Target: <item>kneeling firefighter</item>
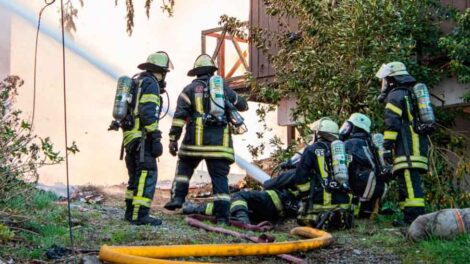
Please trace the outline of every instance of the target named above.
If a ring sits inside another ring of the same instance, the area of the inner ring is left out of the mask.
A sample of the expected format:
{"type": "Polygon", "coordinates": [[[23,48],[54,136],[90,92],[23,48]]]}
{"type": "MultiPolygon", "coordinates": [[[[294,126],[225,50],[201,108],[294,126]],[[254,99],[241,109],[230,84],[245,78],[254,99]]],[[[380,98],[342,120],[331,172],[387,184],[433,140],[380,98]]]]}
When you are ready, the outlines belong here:
{"type": "Polygon", "coordinates": [[[384,138],[385,158],[388,163],[393,165],[393,177],[398,180],[399,190],[399,195],[404,216],[404,221],[396,221],[396,225],[410,224],[417,217],[425,213],[425,207],[424,194],[421,185],[421,178],[420,174],[428,172],[428,148],[427,135],[433,132],[435,119],[427,87],[421,83],[417,83],[414,77],[410,76],[404,64],[400,62],[392,62],[387,64],[383,64],[375,76],[382,81],[381,93],[377,100],[385,103],[385,127],[384,138]]]}
{"type": "MultiPolygon", "coordinates": [[[[270,190],[258,191],[241,191],[231,195],[230,217],[234,220],[246,224],[255,224],[266,221],[274,223],[287,219],[296,217],[298,212],[298,201],[295,196],[294,193],[287,189],[280,190],[276,189],[268,189],[270,190]]],[[[183,214],[192,214],[213,215],[214,203],[209,203],[198,205],[186,202],[183,206],[183,214]]],[[[295,170],[291,170],[277,177],[283,177],[292,178],[291,175],[295,174],[295,170]]]]}
{"type": "Polygon", "coordinates": [[[197,76],[192,83],[185,87],[179,96],[175,113],[169,135],[170,139],[169,151],[174,157],[178,153],[178,160],[175,178],[173,183],[171,200],[164,207],[169,210],[174,210],[182,207],[188,192],[190,180],[195,169],[203,158],[205,159],[212,183],[214,203],[214,210],[217,220],[222,223],[228,223],[230,200],[227,176],[230,168],[230,164],[234,162],[234,153],[231,133],[243,132],[244,128],[243,120],[237,111],[248,111],[248,105],[245,99],[239,96],[230,88],[224,87],[222,77],[213,75],[217,69],[211,57],[206,54],[202,54],[196,60],[193,69],[188,72],[188,76],[197,76]],[[186,126],[186,133],[182,142],[181,147],[178,152],[178,142],[184,126],[186,126]]]}
{"type": "Polygon", "coordinates": [[[161,99],[160,94],[164,92],[166,75],[172,65],[167,53],[161,51],[149,55],[146,62],[138,65],[138,69],[145,70],[131,78],[124,76],[119,78],[113,114],[115,119],[111,125],[109,130],[117,130],[122,127],[123,133],[123,148],[121,152],[121,159],[125,148],[126,155],[125,160],[129,178],[125,199],[126,204],[125,219],[134,225],[161,225],[161,220],[148,216],[154,194],[157,180],[157,165],[156,158],[162,155],[161,133],[158,128],[161,109],[161,99]]]}
{"type": "Polygon", "coordinates": [[[296,168],[295,177],[292,181],[291,188],[297,191],[299,197],[308,197],[304,202],[298,221],[300,225],[309,225],[318,228],[333,230],[352,227],[351,197],[347,181],[346,156],[344,152],[344,143],[338,140],[339,129],[337,123],[327,117],[316,120],[311,128],[314,134],[314,142],[305,148],[300,161],[296,168]]]}
{"type": "Polygon", "coordinates": [[[348,159],[348,166],[349,184],[354,196],[353,200],[355,205],[355,216],[362,218],[367,218],[371,217],[373,212],[377,212],[380,200],[384,195],[387,189],[387,185],[385,182],[385,177],[387,173],[380,162],[379,150],[375,145],[370,133],[371,121],[368,116],[360,113],[353,113],[340,129],[340,139],[345,141],[345,148],[348,159]]]}

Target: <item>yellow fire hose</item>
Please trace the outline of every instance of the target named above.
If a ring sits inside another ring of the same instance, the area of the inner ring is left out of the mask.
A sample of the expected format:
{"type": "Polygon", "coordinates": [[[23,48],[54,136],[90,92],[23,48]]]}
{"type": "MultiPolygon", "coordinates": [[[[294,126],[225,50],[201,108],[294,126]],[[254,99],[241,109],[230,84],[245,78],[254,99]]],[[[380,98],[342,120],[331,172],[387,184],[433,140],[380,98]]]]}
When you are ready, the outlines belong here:
{"type": "Polygon", "coordinates": [[[273,255],[286,254],[298,251],[306,251],[330,245],[333,241],[332,235],[326,232],[308,227],[297,227],[291,230],[291,234],[309,238],[310,239],[302,240],[281,242],[253,244],[246,243],[236,244],[211,244],[189,245],[146,246],[137,246],[127,247],[102,245],[99,255],[101,260],[116,263],[133,263],[137,264],[144,263],[155,263],[159,264],[166,263],[196,263],[200,264],[202,262],[188,262],[164,260],[170,258],[195,257],[210,257],[242,256],[265,255],[273,255]]]}

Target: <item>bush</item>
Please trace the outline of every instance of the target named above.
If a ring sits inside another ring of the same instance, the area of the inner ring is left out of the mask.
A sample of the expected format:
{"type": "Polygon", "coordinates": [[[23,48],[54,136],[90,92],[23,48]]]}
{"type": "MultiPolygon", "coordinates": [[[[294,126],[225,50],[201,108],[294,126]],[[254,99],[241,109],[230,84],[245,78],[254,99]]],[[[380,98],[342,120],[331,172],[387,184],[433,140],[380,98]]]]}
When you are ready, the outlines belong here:
{"type": "Polygon", "coordinates": [[[13,105],[15,96],[17,95],[17,88],[23,85],[23,81],[18,76],[9,76],[0,83],[0,201],[5,202],[19,196],[28,196],[30,189],[34,187],[38,180],[38,175],[37,170],[42,166],[56,164],[64,159],[54,150],[53,145],[48,138],[41,138],[31,133],[32,128],[29,122],[21,118],[21,111],[14,109],[13,105]]]}

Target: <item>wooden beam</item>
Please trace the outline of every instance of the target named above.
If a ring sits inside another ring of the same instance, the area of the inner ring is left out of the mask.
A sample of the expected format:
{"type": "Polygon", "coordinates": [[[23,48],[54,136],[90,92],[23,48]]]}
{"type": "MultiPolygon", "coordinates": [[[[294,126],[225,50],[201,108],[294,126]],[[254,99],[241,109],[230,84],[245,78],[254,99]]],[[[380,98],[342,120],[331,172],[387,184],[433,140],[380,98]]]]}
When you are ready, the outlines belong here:
{"type": "MultiPolygon", "coordinates": [[[[228,73],[227,72],[226,78],[231,78],[236,71],[240,66],[242,63],[242,62],[239,58],[236,63],[233,66],[228,73]]],[[[247,51],[245,50],[242,55],[243,55],[243,58],[246,58],[247,54],[247,51]]],[[[247,70],[246,66],[245,69],[246,70],[247,70]]]]}
{"type": "Polygon", "coordinates": [[[236,41],[232,40],[232,42],[234,45],[238,55],[240,59],[244,66],[245,70],[248,70],[248,64],[245,59],[246,56],[244,56],[240,46],[239,45],[236,41]]]}
{"type": "Polygon", "coordinates": [[[201,34],[201,50],[202,54],[205,54],[206,52],[206,36],[203,34],[201,34]]]}
{"type": "Polygon", "coordinates": [[[212,58],[216,58],[217,54],[218,55],[222,45],[222,43],[225,43],[225,39],[226,31],[225,29],[222,34],[222,37],[220,38],[218,38],[217,45],[215,50],[212,56],[212,58]]]}
{"type": "MultiPolygon", "coordinates": [[[[227,40],[234,40],[238,42],[245,43],[247,43],[250,42],[246,39],[241,38],[230,35],[226,35],[225,38],[227,40]]],[[[209,34],[205,35],[209,37],[221,38],[222,36],[222,34],[216,33],[211,33],[209,34]]]]}
{"type": "Polygon", "coordinates": [[[220,51],[217,57],[218,63],[218,72],[221,77],[222,75],[222,78],[225,78],[225,39],[220,39],[222,40],[219,50],[220,48],[220,51]]]}

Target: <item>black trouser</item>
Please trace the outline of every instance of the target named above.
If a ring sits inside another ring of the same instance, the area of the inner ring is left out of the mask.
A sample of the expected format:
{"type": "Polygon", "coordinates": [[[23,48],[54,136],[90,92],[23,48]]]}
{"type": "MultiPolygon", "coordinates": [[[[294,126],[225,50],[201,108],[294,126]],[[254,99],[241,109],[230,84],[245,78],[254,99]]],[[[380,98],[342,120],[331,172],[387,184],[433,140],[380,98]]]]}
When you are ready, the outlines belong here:
{"type": "MultiPolygon", "coordinates": [[[[224,159],[205,159],[209,174],[211,178],[212,184],[214,203],[214,214],[218,220],[228,221],[230,204],[230,200],[228,182],[228,177],[231,162],[224,159]]],[[[194,170],[199,164],[203,158],[192,158],[180,157],[177,164],[176,173],[172,189],[172,200],[176,197],[184,200],[188,192],[190,180],[194,172],[194,170]]]]}
{"type": "Polygon", "coordinates": [[[424,194],[421,185],[421,180],[420,171],[417,169],[406,169],[395,172],[397,178],[399,189],[400,207],[402,208],[404,215],[404,220],[409,223],[411,222],[420,215],[424,214],[425,212],[424,194]]]}
{"type": "Polygon", "coordinates": [[[230,212],[232,216],[238,211],[245,211],[249,216],[251,223],[258,223],[264,221],[268,221],[275,222],[280,220],[280,212],[273,202],[269,194],[265,191],[241,191],[234,194],[233,193],[231,203],[230,212]]]}
{"type": "Polygon", "coordinates": [[[126,155],[125,160],[129,175],[129,179],[126,194],[126,219],[135,221],[148,215],[155,191],[157,179],[157,167],[156,158],[151,155],[151,144],[145,144],[144,161],[140,163],[140,153],[139,148],[140,138],[130,143],[126,148],[126,155]]]}

